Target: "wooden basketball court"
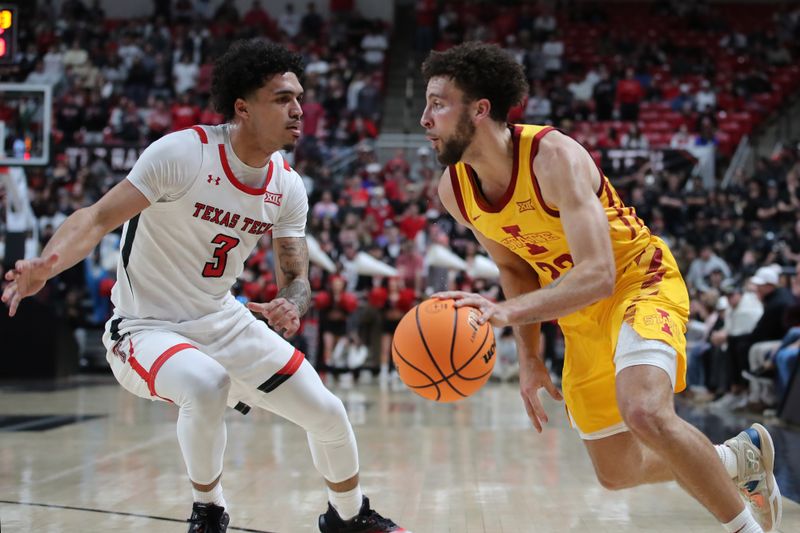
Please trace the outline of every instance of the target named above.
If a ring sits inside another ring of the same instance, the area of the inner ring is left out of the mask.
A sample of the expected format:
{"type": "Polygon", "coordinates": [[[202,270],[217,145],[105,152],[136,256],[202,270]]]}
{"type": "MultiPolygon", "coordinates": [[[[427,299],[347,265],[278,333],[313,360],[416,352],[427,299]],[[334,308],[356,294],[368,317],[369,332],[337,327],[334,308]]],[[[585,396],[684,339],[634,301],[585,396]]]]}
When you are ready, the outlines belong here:
{"type": "MultiPolygon", "coordinates": [[[[376,385],[363,385],[349,391],[334,389],[344,401],[359,439],[363,487],[377,509],[416,533],[627,532],[656,532],[717,533],[723,530],[712,517],[674,484],[644,487],[620,492],[607,492],[595,481],[590,462],[577,435],[568,427],[562,405],[547,401],[551,422],[541,436],[529,426],[515,384],[489,384],[473,398],[454,405],[433,404],[402,390],[382,390],[376,385]]],[[[184,532],[191,507],[191,494],[176,439],[176,407],[139,399],[121,389],[112,379],[104,377],[62,387],[32,390],[30,385],[8,385],[1,388],[0,513],[1,532],[98,532],[119,531],[184,532]]],[[[228,416],[228,442],[223,483],[232,518],[230,530],[284,533],[316,531],[316,520],[327,504],[324,486],[313,467],[303,431],[269,413],[251,411],[246,417],[232,410],[228,416]]],[[[800,532],[800,505],[784,498],[783,532],[800,532]]]]}

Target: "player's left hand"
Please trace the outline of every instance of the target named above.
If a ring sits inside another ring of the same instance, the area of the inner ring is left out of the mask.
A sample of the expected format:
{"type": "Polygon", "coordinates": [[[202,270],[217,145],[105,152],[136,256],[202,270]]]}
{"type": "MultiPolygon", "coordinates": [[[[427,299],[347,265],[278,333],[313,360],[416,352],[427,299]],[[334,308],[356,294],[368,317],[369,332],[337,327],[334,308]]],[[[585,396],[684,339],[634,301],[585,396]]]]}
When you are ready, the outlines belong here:
{"type": "Polygon", "coordinates": [[[284,298],[278,298],[266,303],[248,302],[247,306],[251,311],[262,314],[266,319],[271,328],[281,335],[286,338],[292,337],[298,331],[300,324],[300,316],[298,308],[293,302],[284,298]]]}
{"type": "Polygon", "coordinates": [[[483,324],[489,322],[496,327],[503,327],[509,325],[509,317],[507,311],[499,304],[495,303],[484,297],[478,294],[461,291],[446,291],[433,294],[432,297],[440,299],[452,299],[456,308],[467,306],[475,307],[482,313],[478,319],[479,324],[483,324]]]}

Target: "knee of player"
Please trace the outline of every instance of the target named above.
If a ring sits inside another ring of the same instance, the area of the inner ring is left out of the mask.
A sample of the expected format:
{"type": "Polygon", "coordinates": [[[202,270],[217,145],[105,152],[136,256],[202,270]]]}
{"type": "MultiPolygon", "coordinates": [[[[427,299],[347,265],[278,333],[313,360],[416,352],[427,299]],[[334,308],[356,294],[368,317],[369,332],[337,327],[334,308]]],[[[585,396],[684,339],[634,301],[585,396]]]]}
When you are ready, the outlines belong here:
{"type": "Polygon", "coordinates": [[[626,424],[631,431],[640,438],[662,438],[669,430],[671,421],[674,415],[670,410],[659,405],[644,402],[640,403],[627,402],[620,406],[621,413],[626,424]]]}
{"type": "Polygon", "coordinates": [[[596,468],[595,472],[598,481],[602,487],[608,490],[615,491],[629,488],[632,486],[625,472],[613,466],[609,468],[596,468]]]}
{"type": "Polygon", "coordinates": [[[191,372],[187,374],[186,379],[187,387],[190,396],[200,403],[207,404],[226,403],[231,384],[231,379],[227,372],[220,366],[219,368],[205,369],[200,372],[191,372]]]}
{"type": "Polygon", "coordinates": [[[312,424],[306,429],[311,433],[319,435],[344,435],[350,431],[350,425],[348,417],[342,401],[331,393],[330,396],[317,410],[312,424]]]}

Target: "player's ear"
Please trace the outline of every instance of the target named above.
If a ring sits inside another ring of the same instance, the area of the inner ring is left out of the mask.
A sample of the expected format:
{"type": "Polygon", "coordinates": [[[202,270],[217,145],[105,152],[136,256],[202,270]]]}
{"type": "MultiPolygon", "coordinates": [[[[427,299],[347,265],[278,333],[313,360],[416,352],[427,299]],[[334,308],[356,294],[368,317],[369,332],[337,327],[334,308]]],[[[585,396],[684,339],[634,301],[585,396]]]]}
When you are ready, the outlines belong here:
{"type": "Polygon", "coordinates": [[[237,98],[234,103],[234,107],[235,115],[240,117],[245,118],[249,116],[248,105],[245,100],[241,98],[237,98]]]}
{"type": "Polygon", "coordinates": [[[489,100],[485,98],[481,98],[475,102],[474,111],[474,119],[480,119],[489,117],[491,109],[491,104],[489,100]]]}

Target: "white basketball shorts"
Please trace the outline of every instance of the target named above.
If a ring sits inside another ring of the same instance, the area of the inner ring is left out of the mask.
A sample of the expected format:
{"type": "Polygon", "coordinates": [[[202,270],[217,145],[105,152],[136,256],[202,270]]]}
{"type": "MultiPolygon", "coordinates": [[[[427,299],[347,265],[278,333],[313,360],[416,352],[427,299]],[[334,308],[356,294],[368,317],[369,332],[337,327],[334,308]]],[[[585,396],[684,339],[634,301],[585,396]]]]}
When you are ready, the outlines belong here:
{"type": "Polygon", "coordinates": [[[242,304],[233,300],[220,311],[196,320],[177,323],[147,319],[132,319],[115,316],[107,322],[103,340],[107,353],[107,359],[116,378],[124,388],[138,396],[153,400],[172,401],[159,395],[155,387],[155,378],[162,365],[172,356],[187,348],[195,348],[217,361],[225,368],[231,379],[228,405],[244,413],[250,410],[248,399],[274,390],[292,376],[304,361],[304,355],[261,321],[256,319],[242,304]]]}

